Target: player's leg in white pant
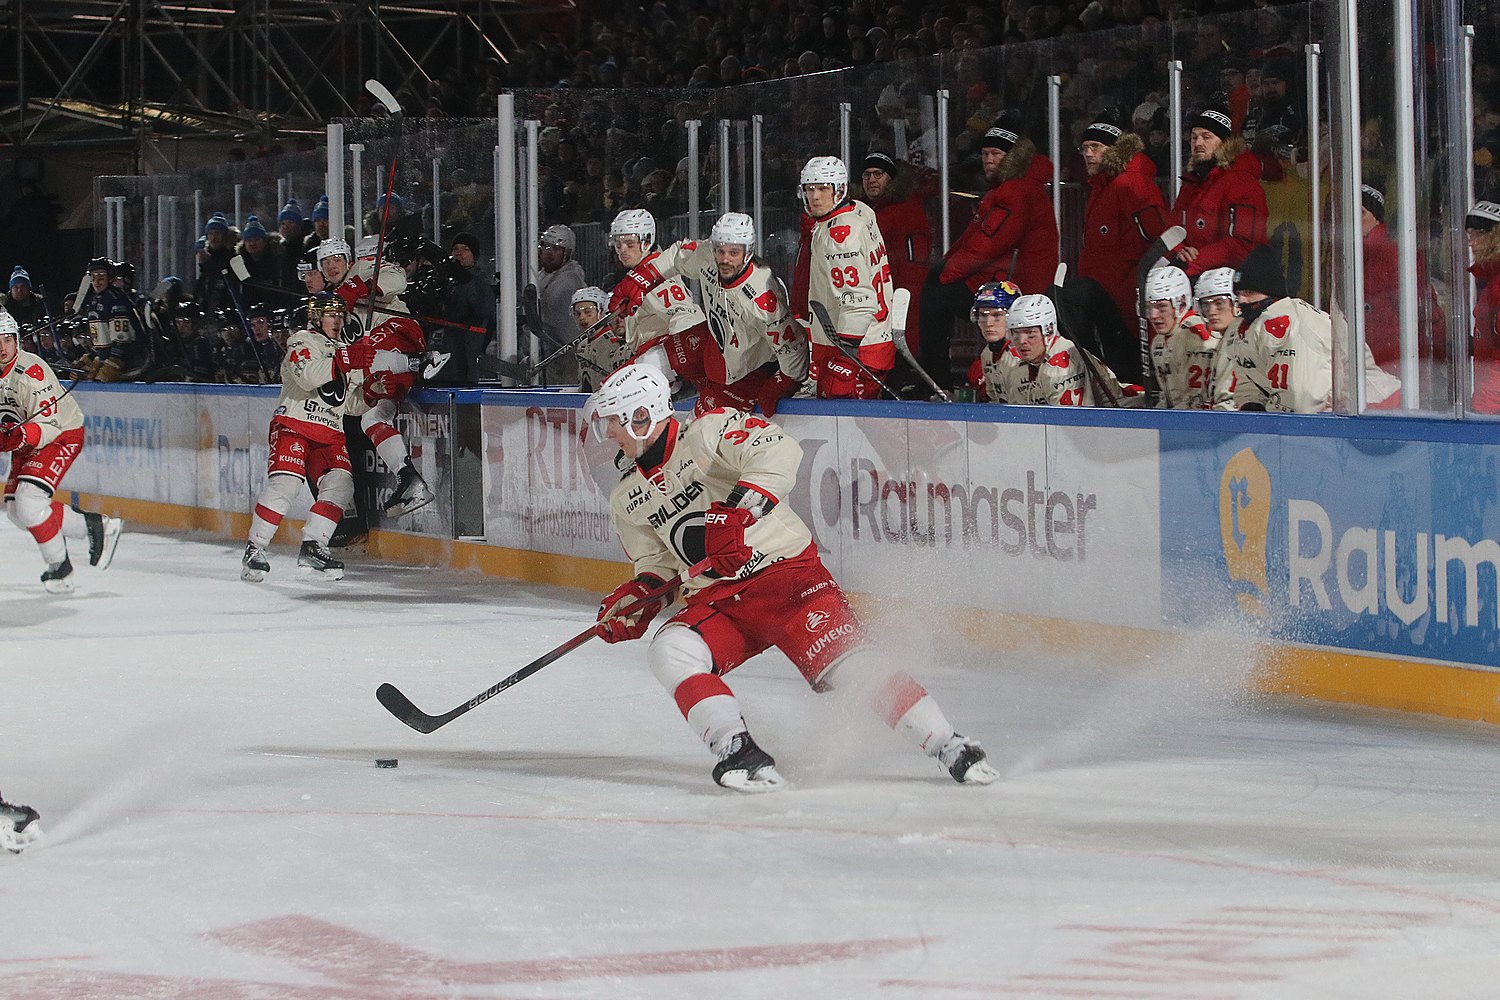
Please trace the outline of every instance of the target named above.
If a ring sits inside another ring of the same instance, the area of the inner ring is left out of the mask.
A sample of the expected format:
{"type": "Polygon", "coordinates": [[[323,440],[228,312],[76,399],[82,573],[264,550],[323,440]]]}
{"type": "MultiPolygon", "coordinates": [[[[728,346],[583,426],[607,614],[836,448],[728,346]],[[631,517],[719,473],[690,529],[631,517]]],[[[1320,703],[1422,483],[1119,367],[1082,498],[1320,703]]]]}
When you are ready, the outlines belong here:
{"type": "Polygon", "coordinates": [[[277,472],[269,475],[256,501],[246,549],[242,559],[242,579],[248,582],[260,582],[271,569],[266,551],[286,513],[303,486],[303,477],[289,473],[277,472]]]}
{"type": "Polygon", "coordinates": [[[391,400],[382,400],[360,417],[361,427],[374,446],[382,462],[397,475],[397,485],[384,507],[384,513],[391,517],[403,516],[429,504],[434,495],[411,461],[408,448],[395,425],[396,403],[391,400]]]}
{"type": "Polygon", "coordinates": [[[352,473],[343,469],[332,469],[322,475],[318,481],[318,500],[313,504],[304,526],[302,543],[297,564],[324,579],[333,580],[343,579],[344,563],[334,558],[328,549],[327,544],[348,505],[352,502],[354,487],[352,473]]]}
{"type": "MultiPolygon", "coordinates": [[[[29,532],[36,542],[48,568],[42,575],[42,581],[48,592],[65,593],[72,591],[72,567],[69,557],[63,529],[71,512],[75,526],[81,526],[83,521],[81,514],[53,500],[51,492],[37,483],[24,480],[17,484],[14,495],[7,499],[7,512],[14,524],[29,532]]],[[[86,537],[86,525],[82,530],[86,537]]]]}
{"type": "Polygon", "coordinates": [[[713,773],[715,781],[723,786],[742,791],[769,791],[783,786],[785,781],[776,769],[774,760],[756,745],[749,733],[736,698],[722,679],[712,673],[712,654],[706,642],[698,633],[683,625],[668,623],[656,633],[651,642],[648,658],[653,674],[674,699],[689,725],[720,760],[713,773]]]}

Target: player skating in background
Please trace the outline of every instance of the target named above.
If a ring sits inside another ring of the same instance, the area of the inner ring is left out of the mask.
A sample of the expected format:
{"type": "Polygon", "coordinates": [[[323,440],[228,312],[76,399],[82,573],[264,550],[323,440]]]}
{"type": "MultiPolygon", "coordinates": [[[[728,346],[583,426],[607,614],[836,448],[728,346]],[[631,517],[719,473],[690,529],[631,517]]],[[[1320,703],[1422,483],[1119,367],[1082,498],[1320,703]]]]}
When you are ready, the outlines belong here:
{"type": "Polygon", "coordinates": [[[260,583],[271,569],[266,549],[306,480],[316,484],[318,494],[304,525],[298,565],[325,579],[342,580],[345,564],[333,558],[326,545],[353,496],[353,477],[343,429],[343,406],[346,393],[361,391],[357,381],[361,367],[353,345],[342,345],[341,334],[348,311],[343,299],[325,292],[307,303],[309,328],[296,332],[289,340],[281,371],[282,390],[269,430],[267,478],[255,505],[247,546],[243,555],[241,579],[260,583]]]}
{"type": "Polygon", "coordinates": [[[706,318],[681,277],[666,279],[648,291],[648,282],[637,276],[637,269],[647,269],[660,253],[655,249],[657,232],[654,216],[643,208],[623,211],[611,222],[610,239],[613,252],[627,273],[612,289],[607,310],[620,317],[614,327],[633,361],[651,364],[690,383],[702,364],[697,355],[709,338],[706,318]],[[675,367],[682,362],[686,370],[675,367]]]}
{"type": "Polygon", "coordinates": [[[112,562],[122,528],[122,520],[64,505],[53,498],[58,486],[84,448],[84,414],[69,392],[63,390],[51,366],[39,356],[20,350],[18,325],[8,313],[0,310],[0,451],[10,452],[10,469],[3,493],[7,518],[33,536],[48,567],[40,576],[45,589],[53,594],[73,591],[72,568],[66,538],[88,539],[89,564],[105,570],[112,562]]]}
{"type": "Polygon", "coordinates": [[[896,356],[889,305],[893,288],[885,244],[870,206],[849,199],[847,167],[841,159],[829,155],[810,158],[800,173],[798,195],[811,225],[804,233],[797,260],[792,303],[793,314],[810,329],[812,373],[819,398],[879,398],[880,383],[893,368],[896,356]],[[835,329],[827,330],[812,313],[811,302],[821,303],[835,329]]]}
{"type": "Polygon", "coordinates": [[[735,696],[721,678],[747,659],[774,645],[789,657],[816,692],[841,691],[868,701],[890,727],[935,758],[956,781],[984,784],[998,777],[978,743],[957,735],[931,696],[908,673],[885,671],[842,592],[824,566],[809,531],[787,502],[803,455],[800,446],[771,421],[740,410],[720,409],[704,414],[685,429],[672,415],[667,378],[649,365],[629,365],[614,374],[590,398],[584,410],[596,433],[619,447],[630,467],[611,494],[613,522],[636,575],[603,599],[599,634],[610,643],[643,637],[660,604],[617,618],[607,617],[706,557],[712,568],[682,584],[686,606],[656,632],[647,651],[650,668],[718,761],[712,775],[719,785],[744,791],[770,791],[784,784],[772,757],[754,742],[735,696]]]}
{"type": "Polygon", "coordinates": [[[1150,333],[1150,354],[1159,387],[1158,408],[1183,409],[1206,409],[1212,406],[1212,390],[1221,336],[1194,309],[1191,281],[1179,267],[1167,265],[1149,271],[1143,294],[1150,333]]]}
{"type": "Polygon", "coordinates": [[[795,392],[806,378],[809,368],[807,343],[800,326],[792,319],[785,289],[766,264],[754,258],[755,226],[749,215],[730,212],[720,217],[711,228],[709,242],[683,240],[661,251],[631,271],[628,277],[640,282],[648,296],[666,280],[683,274],[697,277],[703,291],[708,337],[696,331],[669,340],[669,359],[674,369],[699,388],[698,415],[722,406],[751,411],[757,404],[765,415],[773,416],[779,401],[795,392]]]}
{"type": "Polygon", "coordinates": [[[975,294],[970,314],[971,321],[977,326],[985,345],[971,366],[968,375],[969,384],[976,390],[978,399],[1004,403],[1002,373],[1020,364],[1019,358],[1011,349],[1008,337],[1008,310],[1021,294],[1019,288],[1009,281],[983,283],[975,294]]]}
{"type": "Polygon", "coordinates": [[[373,357],[381,359],[376,368],[365,372],[359,393],[352,393],[345,405],[345,412],[360,419],[360,426],[387,467],[397,476],[397,485],[383,507],[384,515],[392,518],[406,515],[430,503],[435,496],[410,459],[410,452],[395,423],[397,407],[415,385],[417,364],[406,357],[425,351],[425,340],[420,324],[403,314],[408,311],[400,296],[406,285],[405,270],[396,264],[381,264],[374,303],[382,312],[367,312],[372,284],[377,280],[374,258],[354,261],[353,251],[342,238],[322,241],[316,249],[318,268],[328,288],[346,303],[353,321],[344,337],[351,345],[364,340],[369,349],[358,347],[354,356],[360,360],[373,351],[373,357]]]}
{"type": "Polygon", "coordinates": [[[39,840],[42,834],[38,811],[28,806],[9,803],[0,794],[0,848],[11,853],[19,853],[27,847],[39,840]]]}

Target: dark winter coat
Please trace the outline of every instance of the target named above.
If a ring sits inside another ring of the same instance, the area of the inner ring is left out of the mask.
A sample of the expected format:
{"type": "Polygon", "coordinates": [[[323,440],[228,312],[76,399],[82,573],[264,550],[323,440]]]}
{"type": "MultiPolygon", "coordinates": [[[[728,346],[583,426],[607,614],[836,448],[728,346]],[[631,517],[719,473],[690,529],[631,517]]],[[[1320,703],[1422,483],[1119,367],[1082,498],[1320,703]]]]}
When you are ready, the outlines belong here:
{"type": "Polygon", "coordinates": [[[1155,166],[1143,152],[1143,141],[1133,133],[1124,133],[1105,154],[1100,171],[1087,179],[1090,187],[1078,268],[1079,275],[1096,281],[1113,300],[1127,329],[1135,329],[1137,321],[1137,267],[1147,247],[1168,226],[1165,201],[1155,181],[1155,166]]]}
{"type": "Polygon", "coordinates": [[[1059,258],[1059,237],[1048,187],[1054,175],[1051,160],[1038,153],[1029,139],[1020,140],[1001,163],[1001,181],[980,200],[975,215],[943,261],[940,279],[944,285],[962,281],[974,292],[985,282],[1011,280],[1025,293],[1041,293],[1052,284],[1059,258]]]}
{"type": "Polygon", "coordinates": [[[887,250],[894,287],[907,289],[911,296],[907,320],[907,337],[909,345],[918,343],[918,322],[920,293],[931,265],[932,247],[932,231],[921,193],[913,191],[912,172],[909,168],[898,168],[899,172],[887,189],[886,196],[870,203],[887,250]]]}
{"type": "Polygon", "coordinates": [[[1243,139],[1233,136],[1221,144],[1208,171],[1189,170],[1182,178],[1182,186],[1170,214],[1173,220],[1186,228],[1186,245],[1199,251],[1196,258],[1184,266],[1190,277],[1218,267],[1237,267],[1254,247],[1267,243],[1267,199],[1260,182],[1262,168],[1260,159],[1249,151],[1243,139]]]}

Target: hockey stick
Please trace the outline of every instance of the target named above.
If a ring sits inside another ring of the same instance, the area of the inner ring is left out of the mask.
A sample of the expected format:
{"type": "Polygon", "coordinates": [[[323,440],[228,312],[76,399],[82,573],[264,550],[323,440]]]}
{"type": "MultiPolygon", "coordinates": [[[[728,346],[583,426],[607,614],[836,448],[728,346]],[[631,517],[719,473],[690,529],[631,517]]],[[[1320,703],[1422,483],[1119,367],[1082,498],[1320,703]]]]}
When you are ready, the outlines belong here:
{"type": "MultiPolygon", "coordinates": [[[[458,329],[481,334],[489,333],[488,328],[464,324],[434,316],[414,314],[377,306],[372,307],[372,312],[409,318],[418,322],[458,329]]],[[[247,280],[249,273],[241,258],[237,256],[231,260],[230,269],[239,278],[242,286],[253,289],[300,300],[308,297],[290,289],[247,280]]]]}
{"type": "Polygon", "coordinates": [[[601,318],[591,325],[570,342],[558,348],[527,368],[528,377],[540,371],[547,365],[566,353],[576,351],[604,334],[609,326],[620,317],[615,312],[606,312],[601,318]]]}
{"type": "Polygon", "coordinates": [[[1064,325],[1059,305],[1063,286],[1066,278],[1067,266],[1066,262],[1060,262],[1056,268],[1053,285],[1047,290],[1057,312],[1059,332],[1074,344],[1078,350],[1089,378],[1093,384],[1097,395],[1102,395],[1113,408],[1121,408],[1120,400],[1100,374],[1092,354],[1064,325]]]}
{"type": "Polygon", "coordinates": [[[882,390],[898,401],[901,397],[863,363],[859,359],[843,342],[842,338],[838,335],[824,304],[810,299],[809,305],[829,339],[837,350],[879,385],[882,390]]]}
{"type": "Polygon", "coordinates": [[[240,298],[235,289],[235,283],[229,280],[231,276],[229,269],[222,269],[221,274],[225,279],[225,285],[234,306],[246,339],[246,343],[249,353],[254,357],[264,379],[269,383],[270,375],[260,358],[259,354],[254,347],[254,337],[240,298]]]}
{"type": "Polygon", "coordinates": [[[392,154],[388,174],[387,188],[383,208],[380,234],[377,243],[374,274],[371,281],[369,299],[367,303],[366,328],[373,326],[374,305],[377,292],[388,222],[399,155],[401,136],[402,112],[400,104],[384,85],[373,79],[367,79],[365,83],[366,90],[381,103],[396,123],[395,149],[392,154]]]}
{"type": "Polygon", "coordinates": [[[908,315],[910,300],[910,293],[908,289],[895,289],[891,306],[892,318],[892,337],[897,350],[910,367],[922,378],[942,402],[952,402],[950,395],[936,383],[929,374],[917,361],[911,352],[906,339],[906,320],[908,315]]]}
{"type": "Polygon", "coordinates": [[[1137,266],[1137,283],[1138,329],[1143,379],[1148,393],[1148,403],[1153,403],[1160,390],[1150,353],[1150,342],[1149,325],[1146,318],[1145,283],[1150,271],[1165,257],[1173,253],[1185,241],[1186,231],[1182,226],[1176,225],[1166,229],[1147,249],[1137,266]]]}
{"type": "MultiPolygon", "coordinates": [[[[448,712],[435,716],[421,711],[394,684],[384,683],[377,688],[376,699],[400,721],[419,732],[430,733],[463,715],[501,692],[551,664],[598,635],[598,621],[584,630],[448,712]]],[[[613,612],[610,617],[614,618],[664,597],[683,582],[710,569],[709,560],[705,559],[680,572],[670,580],[640,596],[636,601],[613,612]]]]}

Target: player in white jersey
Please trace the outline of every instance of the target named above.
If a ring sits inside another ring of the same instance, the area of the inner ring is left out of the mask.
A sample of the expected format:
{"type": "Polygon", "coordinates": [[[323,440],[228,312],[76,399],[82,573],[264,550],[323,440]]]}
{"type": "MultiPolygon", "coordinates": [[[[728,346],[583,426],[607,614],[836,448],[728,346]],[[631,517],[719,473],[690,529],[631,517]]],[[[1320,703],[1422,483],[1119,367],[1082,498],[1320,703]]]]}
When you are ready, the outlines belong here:
{"type": "Polygon", "coordinates": [[[969,370],[969,383],[976,391],[981,401],[1003,402],[1003,372],[1019,366],[1020,360],[1010,348],[1008,337],[1008,309],[1021,295],[1020,289],[1011,281],[985,282],[976,292],[970,313],[970,319],[977,327],[985,344],[969,370]]]}
{"type": "Polygon", "coordinates": [[[1195,310],[1191,282],[1182,270],[1173,265],[1151,269],[1145,282],[1143,297],[1146,304],[1146,319],[1151,332],[1150,353],[1160,390],[1158,408],[1183,409],[1206,409],[1211,407],[1215,369],[1221,337],[1195,310]]]}
{"type": "Polygon", "coordinates": [[[856,615],[824,566],[809,531],[787,502],[803,455],[800,446],[771,421],[742,410],[715,409],[684,427],[673,417],[666,377],[648,365],[629,365],[614,374],[590,398],[584,411],[597,434],[618,446],[629,468],[611,494],[612,519],[635,572],[633,578],[603,599],[598,633],[610,643],[642,637],[665,597],[632,612],[627,608],[705,558],[712,568],[680,584],[685,606],[654,634],[648,653],[649,665],[694,730],[718,759],[712,775],[721,786],[747,791],[772,790],[784,784],[772,758],[751,738],[738,701],[722,678],[745,660],[774,645],[788,656],[816,692],[843,691],[868,700],[889,725],[934,758],[959,782],[986,783],[998,777],[977,743],[956,734],[933,699],[908,673],[883,670],[856,615]]]}
{"type": "Polygon", "coordinates": [[[271,569],[266,551],[288,509],[307,480],[317,485],[316,497],[304,526],[297,565],[324,579],[342,580],[345,565],[331,556],[327,544],[354,495],[352,468],[346,449],[343,423],[345,395],[361,392],[359,348],[341,343],[341,331],[349,310],[343,300],[328,292],[308,300],[308,327],[290,337],[281,370],[282,391],[270,425],[267,479],[256,501],[247,545],[242,559],[242,580],[259,583],[271,569]]]}
{"type": "Polygon", "coordinates": [[[679,373],[697,368],[691,380],[699,389],[698,415],[723,406],[749,411],[758,404],[765,415],[773,416],[780,400],[794,393],[808,375],[808,347],[800,326],[792,318],[785,289],[767,265],[752,256],[755,237],[753,220],[743,213],[726,213],[712,226],[709,241],[684,240],[664,249],[631,272],[650,292],[668,278],[687,274],[700,279],[710,340],[695,345],[690,336],[679,339],[669,347],[669,360],[679,373]]]}
{"type": "Polygon", "coordinates": [[[656,249],[657,228],[653,215],[644,209],[623,210],[610,225],[611,247],[627,274],[612,288],[608,311],[619,317],[614,328],[628,350],[632,360],[651,364],[692,384],[701,371],[701,362],[695,357],[707,340],[706,318],[681,277],[668,279],[653,287],[641,275],[646,273],[659,253],[656,249]],[[674,367],[683,362],[684,371],[674,367]]]}
{"type": "Polygon", "coordinates": [[[873,211],[867,204],[849,199],[847,166],[837,157],[821,156],[810,159],[800,173],[798,194],[812,225],[799,251],[792,312],[808,326],[812,343],[812,368],[819,398],[879,398],[880,382],[893,369],[896,356],[889,305],[894,291],[886,248],[873,211]],[[821,302],[834,328],[826,331],[810,305],[821,302]]]}
{"type": "MultiPolygon", "coordinates": [[[[622,340],[616,337],[612,324],[607,324],[600,333],[575,351],[579,372],[579,389],[590,393],[611,374],[630,360],[630,354],[622,340]]],[[[570,306],[579,333],[590,329],[607,314],[609,295],[599,286],[585,286],[572,294],[570,306]]]]}
{"type": "MultiPolygon", "coordinates": [[[[1241,265],[1234,279],[1242,320],[1234,332],[1225,336],[1214,391],[1214,408],[1293,413],[1326,412],[1332,408],[1332,333],[1330,316],[1305,301],[1289,296],[1278,262],[1269,247],[1256,247],[1241,265]]],[[[1367,404],[1388,407],[1399,405],[1400,381],[1378,367],[1366,344],[1363,353],[1367,404]]]]}
{"type": "MultiPolygon", "coordinates": [[[[1013,302],[1007,315],[1010,349],[1018,362],[1015,366],[1001,369],[998,377],[1001,401],[1014,404],[1076,406],[1096,406],[1103,402],[1096,398],[1096,379],[1091,377],[1082,350],[1059,332],[1055,306],[1045,295],[1022,295],[1013,302]]],[[[1098,379],[1117,402],[1135,396],[1135,388],[1122,386],[1112,371],[1097,358],[1091,362],[1098,379]]]]}
{"type": "Polygon", "coordinates": [[[63,390],[51,366],[39,356],[19,349],[19,328],[9,313],[0,309],[0,452],[10,452],[10,468],[4,489],[4,506],[9,520],[32,535],[47,566],[40,579],[48,593],[66,593],[73,590],[73,570],[66,543],[68,537],[88,540],[90,564],[104,570],[111,564],[123,525],[120,520],[59,503],[53,496],[67,472],[84,449],[84,414],[69,392],[63,390]]]}
{"type": "Polygon", "coordinates": [[[42,833],[37,810],[31,807],[7,802],[0,795],[0,849],[17,854],[41,838],[42,833]]]}

